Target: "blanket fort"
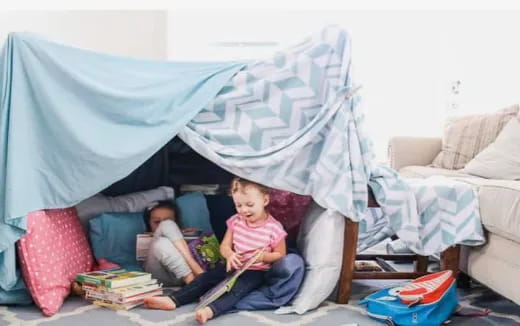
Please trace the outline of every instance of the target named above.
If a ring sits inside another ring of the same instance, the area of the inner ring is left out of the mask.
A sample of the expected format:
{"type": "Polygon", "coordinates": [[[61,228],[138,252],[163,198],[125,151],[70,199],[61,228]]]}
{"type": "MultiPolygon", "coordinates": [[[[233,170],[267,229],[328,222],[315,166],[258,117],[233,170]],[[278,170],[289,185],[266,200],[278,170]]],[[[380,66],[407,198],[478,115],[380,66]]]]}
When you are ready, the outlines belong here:
{"type": "MultiPolygon", "coordinates": [[[[359,95],[351,77],[350,39],[343,29],[332,26],[286,50],[275,53],[270,59],[251,62],[166,62],[141,60],[105,55],[57,44],[30,34],[10,34],[0,57],[0,176],[0,265],[0,288],[9,291],[16,283],[14,244],[26,231],[26,214],[33,210],[73,206],[129,174],[176,135],[203,156],[236,175],[279,189],[311,196],[321,206],[360,222],[360,230],[368,234],[397,233],[409,247],[421,254],[431,254],[432,246],[426,246],[420,228],[421,218],[413,191],[393,170],[375,164],[371,142],[363,127],[364,117],[359,95]],[[367,186],[371,187],[381,208],[377,211],[367,210],[367,186]]],[[[475,227],[470,239],[442,237],[442,245],[434,250],[457,243],[475,244],[483,241],[482,230],[475,227]]],[[[362,247],[373,244],[379,237],[360,237],[362,247]]]]}

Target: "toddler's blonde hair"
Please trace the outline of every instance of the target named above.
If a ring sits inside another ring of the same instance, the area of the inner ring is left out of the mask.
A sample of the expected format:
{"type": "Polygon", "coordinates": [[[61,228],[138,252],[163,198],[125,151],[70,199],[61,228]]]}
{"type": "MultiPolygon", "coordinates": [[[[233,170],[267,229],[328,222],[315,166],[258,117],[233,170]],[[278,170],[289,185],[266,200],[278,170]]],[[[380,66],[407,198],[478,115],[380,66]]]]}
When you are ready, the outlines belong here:
{"type": "Polygon", "coordinates": [[[239,177],[235,176],[232,180],[230,189],[231,195],[240,191],[243,193],[245,192],[245,188],[249,186],[257,188],[261,193],[265,194],[269,194],[269,188],[265,186],[255,182],[239,177]]]}

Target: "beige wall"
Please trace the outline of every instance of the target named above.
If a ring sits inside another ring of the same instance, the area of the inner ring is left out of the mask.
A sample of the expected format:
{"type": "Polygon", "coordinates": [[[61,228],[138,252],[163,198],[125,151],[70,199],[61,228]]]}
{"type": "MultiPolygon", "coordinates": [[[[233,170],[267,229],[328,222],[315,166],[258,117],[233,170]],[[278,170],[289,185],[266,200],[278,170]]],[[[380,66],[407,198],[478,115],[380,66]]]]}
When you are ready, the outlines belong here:
{"type": "Polygon", "coordinates": [[[159,10],[111,11],[106,10],[84,11],[63,11],[0,11],[0,42],[3,44],[9,32],[16,32],[25,31],[37,33],[54,40],[79,47],[116,55],[125,55],[135,57],[151,59],[166,59],[167,55],[167,12],[159,10]]]}
{"type": "Polygon", "coordinates": [[[375,143],[376,152],[380,159],[385,159],[388,138],[399,135],[436,136],[441,135],[443,122],[448,116],[478,112],[488,112],[520,101],[520,94],[517,90],[520,76],[520,11],[469,11],[465,10],[437,11],[415,10],[353,10],[299,11],[257,10],[222,11],[179,10],[168,12],[169,59],[196,60],[224,60],[262,58],[330,24],[337,24],[348,30],[352,37],[354,80],[363,86],[361,90],[366,115],[367,128],[375,143]],[[215,44],[231,41],[264,43],[249,46],[219,47],[215,44]],[[451,92],[451,86],[457,79],[461,81],[460,94],[455,96],[451,92]],[[452,103],[456,103],[458,108],[454,110],[450,109],[452,103]],[[273,43],[278,45],[265,46],[273,43]]]}
{"type": "Polygon", "coordinates": [[[0,11],[0,41],[4,40],[9,31],[31,31],[68,44],[118,55],[127,55],[141,58],[202,61],[245,59],[268,57],[275,51],[295,42],[329,24],[339,24],[351,32],[353,45],[353,66],[357,82],[363,85],[362,94],[367,120],[367,128],[375,143],[377,155],[383,160],[386,155],[386,145],[389,137],[399,135],[434,136],[441,134],[444,119],[449,115],[491,111],[506,105],[520,101],[517,85],[520,74],[520,47],[517,41],[520,28],[520,11],[414,11],[408,10],[386,11],[377,10],[355,11],[300,11],[248,10],[234,11],[196,10],[151,10],[121,11],[98,10],[90,11],[0,11]],[[214,45],[220,42],[253,42],[252,46],[226,47],[214,45]],[[450,87],[455,80],[461,80],[460,94],[455,97],[450,93],[450,87]],[[447,110],[454,101],[458,104],[458,110],[447,110]]]}

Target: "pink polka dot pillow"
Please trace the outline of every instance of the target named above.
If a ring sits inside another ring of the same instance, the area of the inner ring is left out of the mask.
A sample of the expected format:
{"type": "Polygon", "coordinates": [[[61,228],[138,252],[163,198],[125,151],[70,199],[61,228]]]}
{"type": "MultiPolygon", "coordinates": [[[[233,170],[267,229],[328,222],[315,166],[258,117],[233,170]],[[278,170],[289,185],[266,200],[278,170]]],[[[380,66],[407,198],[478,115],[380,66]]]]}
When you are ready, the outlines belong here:
{"type": "Polygon", "coordinates": [[[93,264],[93,256],[85,235],[82,229],[75,209],[71,208],[61,209],[42,210],[29,213],[27,220],[27,234],[18,241],[18,252],[22,273],[33,299],[44,315],[51,316],[59,310],[65,298],[69,295],[71,285],[77,273],[91,271],[93,264]]]}

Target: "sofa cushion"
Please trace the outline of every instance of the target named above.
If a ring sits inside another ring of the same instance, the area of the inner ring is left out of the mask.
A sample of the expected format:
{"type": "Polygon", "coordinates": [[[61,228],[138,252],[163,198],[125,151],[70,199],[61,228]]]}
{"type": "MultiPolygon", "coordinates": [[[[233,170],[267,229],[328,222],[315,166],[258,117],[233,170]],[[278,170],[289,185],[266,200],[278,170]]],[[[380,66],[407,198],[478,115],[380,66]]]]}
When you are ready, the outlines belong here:
{"type": "Polygon", "coordinates": [[[407,166],[399,169],[399,174],[404,177],[415,178],[426,178],[432,176],[440,175],[447,176],[469,176],[463,173],[458,170],[452,170],[448,169],[438,168],[427,166],[407,166]]]}
{"type": "Polygon", "coordinates": [[[456,118],[451,120],[446,124],[442,142],[442,149],[432,163],[433,167],[451,169],[459,169],[464,168],[465,164],[469,161],[490,144],[494,141],[506,123],[512,118],[518,115],[519,111],[519,106],[515,105],[491,114],[486,114],[470,115],[456,118]]]}
{"type": "Polygon", "coordinates": [[[520,180],[520,121],[517,119],[511,119],[506,125],[493,143],[491,144],[470,161],[467,164],[463,170],[466,173],[477,176],[493,179],[516,180],[520,180]]]}
{"type": "Polygon", "coordinates": [[[518,275],[520,268],[520,264],[517,258],[520,251],[520,244],[490,232],[487,243],[483,246],[462,248],[470,250],[462,250],[461,254],[469,254],[466,260],[462,255],[461,266],[461,270],[496,292],[504,296],[520,305],[520,279],[518,275]]]}
{"type": "Polygon", "coordinates": [[[480,212],[483,225],[489,231],[516,242],[520,242],[520,181],[488,179],[473,177],[458,177],[454,179],[474,185],[478,188],[480,212]]]}

